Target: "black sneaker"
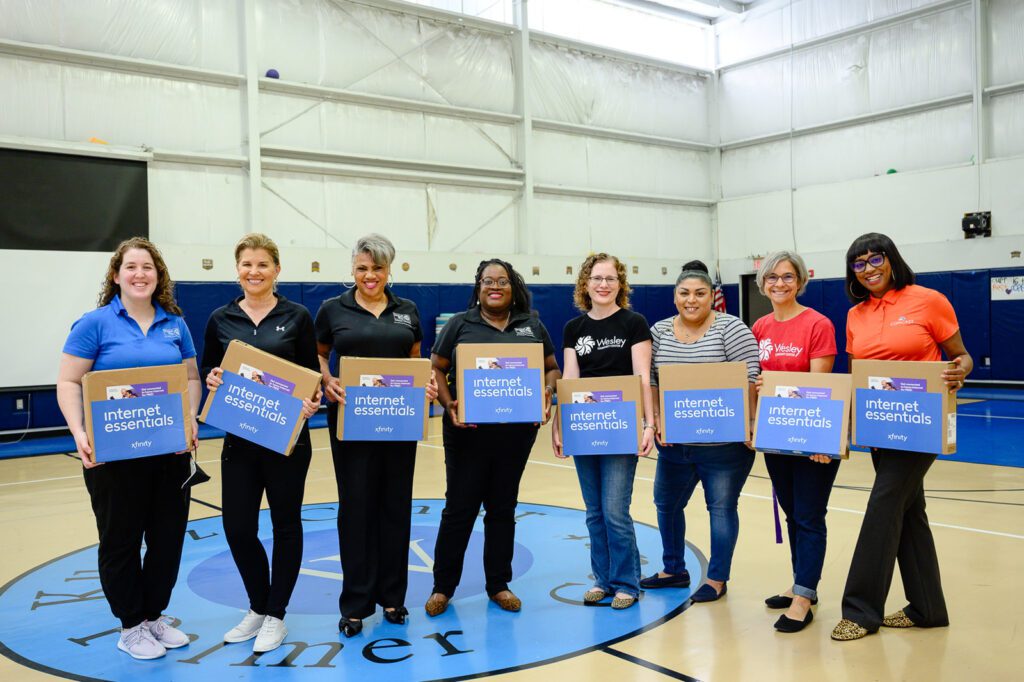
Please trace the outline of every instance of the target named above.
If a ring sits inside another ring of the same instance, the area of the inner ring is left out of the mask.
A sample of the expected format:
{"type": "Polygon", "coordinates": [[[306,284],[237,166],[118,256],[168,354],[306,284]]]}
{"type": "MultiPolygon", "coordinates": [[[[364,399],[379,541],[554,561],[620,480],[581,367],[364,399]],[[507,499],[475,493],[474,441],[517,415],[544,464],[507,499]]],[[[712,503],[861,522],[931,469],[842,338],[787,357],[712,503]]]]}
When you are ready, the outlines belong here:
{"type": "Polygon", "coordinates": [[[641,579],[640,583],[640,587],[644,589],[654,589],[674,587],[682,588],[686,588],[690,586],[690,575],[685,569],[681,574],[659,577],[658,573],[646,578],[641,579]]]}

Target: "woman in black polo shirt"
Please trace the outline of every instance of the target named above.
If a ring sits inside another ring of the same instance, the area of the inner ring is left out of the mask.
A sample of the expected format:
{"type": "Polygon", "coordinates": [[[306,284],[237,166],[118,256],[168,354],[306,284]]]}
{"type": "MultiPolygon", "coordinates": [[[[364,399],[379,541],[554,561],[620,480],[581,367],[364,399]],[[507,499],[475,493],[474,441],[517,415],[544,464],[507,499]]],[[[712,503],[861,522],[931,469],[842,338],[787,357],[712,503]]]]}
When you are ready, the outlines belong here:
{"type": "MultiPolygon", "coordinates": [[[[284,623],[285,612],[299,574],[303,544],[301,512],[305,481],[312,454],[308,425],[304,424],[291,456],[284,456],[241,437],[226,434],[222,451],[222,491],[223,521],[226,538],[250,601],[249,611],[239,624],[224,634],[224,642],[234,643],[256,638],[252,651],[259,653],[276,649],[288,633],[284,623]],[[258,536],[258,519],[264,491],[269,502],[273,527],[273,555],[271,563],[258,536]]],[[[319,369],[312,320],[308,310],[273,291],[280,272],[280,256],[276,244],[264,234],[255,233],[244,236],[235,247],[236,268],[243,295],[212,313],[207,323],[202,359],[203,374],[210,392],[223,384],[221,364],[228,344],[235,338],[290,362],[315,370],[319,369]]],[[[314,401],[304,400],[303,415],[307,419],[319,410],[319,394],[314,401]]]]}
{"type": "Polygon", "coordinates": [[[464,557],[474,524],[482,504],[486,510],[484,522],[485,547],[483,559],[487,594],[501,609],[518,612],[522,602],[507,588],[512,576],[515,514],[520,480],[539,428],[538,424],[501,424],[469,425],[459,422],[457,408],[455,350],[460,343],[542,343],[545,360],[545,424],[549,415],[551,397],[560,374],[549,335],[539,318],[531,313],[529,292],[522,278],[509,263],[493,258],[479,264],[468,311],[454,315],[442,330],[433,347],[431,358],[438,383],[438,399],[444,408],[443,431],[447,485],[446,500],[435,548],[433,592],[424,607],[428,615],[435,616],[445,611],[460,581],[464,557]]]}
{"type": "MultiPolygon", "coordinates": [[[[413,479],[417,442],[340,441],[336,438],[338,403],[344,404],[345,392],[339,380],[329,369],[329,355],[380,358],[419,358],[422,335],[418,310],[414,302],[394,296],[387,285],[396,249],[383,235],[371,234],[360,238],[353,249],[352,272],[356,286],[339,296],[324,301],[315,320],[318,353],[328,399],[328,424],[339,498],[338,526],[341,562],[344,578],[339,604],[341,615],[339,630],[348,638],[362,631],[362,620],[372,615],[380,603],[388,623],[403,624],[408,613],[404,603],[407,589],[413,479]]],[[[425,391],[431,401],[438,395],[433,377],[425,391]]]]}

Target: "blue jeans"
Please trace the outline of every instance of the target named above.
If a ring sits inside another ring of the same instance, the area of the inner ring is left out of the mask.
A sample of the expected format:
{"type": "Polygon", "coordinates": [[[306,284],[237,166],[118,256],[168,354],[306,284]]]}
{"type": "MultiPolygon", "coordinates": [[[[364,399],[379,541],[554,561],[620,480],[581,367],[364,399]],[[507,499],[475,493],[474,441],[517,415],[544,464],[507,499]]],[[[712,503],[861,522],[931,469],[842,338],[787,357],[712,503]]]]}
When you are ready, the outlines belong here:
{"type": "Polygon", "coordinates": [[[658,446],[659,455],[654,486],[654,495],[659,528],[662,537],[664,572],[676,576],[686,570],[684,557],[686,524],[684,510],[698,482],[702,483],[706,505],[710,516],[711,550],[707,578],[718,581],[728,581],[730,574],[731,563],[739,532],[738,500],[740,492],[753,465],[754,453],[741,442],[705,446],[683,445],[658,446]]]}
{"type": "Polygon", "coordinates": [[[639,595],[640,561],[630,506],[637,460],[636,454],[577,456],[574,461],[586,507],[586,521],[590,538],[591,563],[595,586],[607,592],[621,592],[635,597],[639,595]]]}
{"type": "Polygon", "coordinates": [[[778,501],[785,513],[794,575],[793,593],[811,600],[818,598],[816,588],[820,579],[825,556],[827,532],[825,520],[830,493],[841,461],[836,458],[828,464],[816,463],[807,458],[788,455],[765,454],[765,463],[775,490],[778,501]]]}

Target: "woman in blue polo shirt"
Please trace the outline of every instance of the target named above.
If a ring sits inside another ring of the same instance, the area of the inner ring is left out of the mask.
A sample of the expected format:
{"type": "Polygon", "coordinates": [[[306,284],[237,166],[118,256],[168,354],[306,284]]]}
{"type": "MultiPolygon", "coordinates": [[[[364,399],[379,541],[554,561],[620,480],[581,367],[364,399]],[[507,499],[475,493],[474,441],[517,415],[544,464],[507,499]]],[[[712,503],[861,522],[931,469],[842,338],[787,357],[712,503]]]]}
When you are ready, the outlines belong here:
{"type": "MultiPolygon", "coordinates": [[[[286,457],[247,439],[226,434],[221,455],[223,521],[226,538],[251,603],[240,623],[224,634],[224,642],[235,643],[254,639],[253,652],[262,653],[278,648],[288,632],[284,622],[285,612],[298,577],[302,559],[303,537],[301,511],[305,482],[312,452],[308,423],[304,423],[291,454],[286,457]],[[273,550],[272,563],[258,535],[260,505],[266,492],[273,528],[273,550]]],[[[236,270],[243,295],[212,313],[207,323],[201,367],[211,392],[223,384],[221,363],[230,342],[236,339],[290,362],[319,372],[319,366],[312,318],[307,308],[274,292],[280,269],[280,255],[277,245],[263,233],[246,234],[235,246],[236,270]]],[[[318,411],[320,403],[319,398],[303,400],[303,416],[306,420],[318,411]]]]}
{"type": "Polygon", "coordinates": [[[167,649],[188,645],[189,638],[162,618],[177,577],[190,501],[189,489],[183,485],[190,475],[190,458],[181,452],[94,465],[85,425],[82,379],[86,372],[183,363],[187,367],[194,449],[198,445],[195,415],[201,392],[193,342],[173,296],[173,285],[159,250],[145,238],[132,238],[121,243],[111,258],[98,307],[75,322],[63,349],[57,384],[58,403],[76,443],[99,532],[98,565],[100,582],[113,614],[121,621],[122,631],[116,646],[136,659],[151,659],[163,656],[167,649]],[[140,563],[143,539],[147,547],[140,563]]]}

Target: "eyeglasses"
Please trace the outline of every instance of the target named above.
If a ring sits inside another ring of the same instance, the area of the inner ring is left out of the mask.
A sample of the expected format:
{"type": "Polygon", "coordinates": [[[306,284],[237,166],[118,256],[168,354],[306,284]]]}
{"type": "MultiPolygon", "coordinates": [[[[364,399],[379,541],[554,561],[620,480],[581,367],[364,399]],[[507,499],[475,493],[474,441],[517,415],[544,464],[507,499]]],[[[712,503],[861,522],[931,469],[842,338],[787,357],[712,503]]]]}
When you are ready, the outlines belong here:
{"type": "Polygon", "coordinates": [[[506,278],[493,279],[488,277],[481,280],[481,284],[486,287],[492,287],[497,286],[503,288],[510,286],[510,280],[506,278]]]}
{"type": "Polygon", "coordinates": [[[588,278],[592,284],[599,285],[603,283],[609,285],[619,282],[618,277],[606,277],[592,276],[588,278]]]}
{"type": "Polygon", "coordinates": [[[880,267],[885,261],[886,256],[882,253],[875,253],[864,259],[857,259],[850,262],[850,267],[853,272],[858,273],[865,271],[867,265],[871,265],[874,269],[880,267]]]}
{"type": "Polygon", "coordinates": [[[773,274],[766,275],[763,281],[769,285],[774,285],[780,281],[788,285],[795,283],[797,280],[797,276],[792,273],[787,273],[781,276],[773,274]]]}

